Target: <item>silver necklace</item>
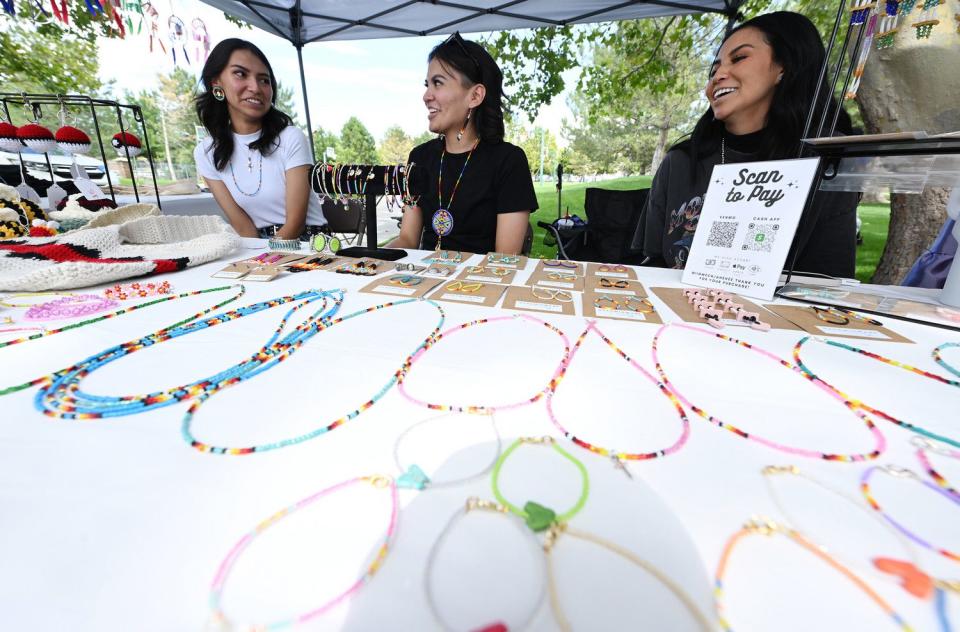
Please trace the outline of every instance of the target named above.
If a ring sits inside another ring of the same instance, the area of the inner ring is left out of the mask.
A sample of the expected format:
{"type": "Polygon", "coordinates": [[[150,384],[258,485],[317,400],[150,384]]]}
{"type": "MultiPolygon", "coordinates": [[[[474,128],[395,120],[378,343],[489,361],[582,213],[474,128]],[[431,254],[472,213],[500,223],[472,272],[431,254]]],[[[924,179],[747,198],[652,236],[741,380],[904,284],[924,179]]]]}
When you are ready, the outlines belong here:
{"type": "Polygon", "coordinates": [[[725,164],[725,135],[722,135],[721,140],[721,165],[725,164]]]}
{"type": "MultiPolygon", "coordinates": [[[[240,186],[236,178],[232,158],[230,162],[230,170],[233,181],[237,190],[242,194],[248,197],[252,197],[257,195],[261,189],[262,185],[262,162],[263,158],[262,153],[257,152],[259,156],[258,165],[258,183],[256,189],[251,193],[244,191],[240,186]]],[[[248,171],[252,172],[252,152],[248,153],[247,161],[248,171]]]]}

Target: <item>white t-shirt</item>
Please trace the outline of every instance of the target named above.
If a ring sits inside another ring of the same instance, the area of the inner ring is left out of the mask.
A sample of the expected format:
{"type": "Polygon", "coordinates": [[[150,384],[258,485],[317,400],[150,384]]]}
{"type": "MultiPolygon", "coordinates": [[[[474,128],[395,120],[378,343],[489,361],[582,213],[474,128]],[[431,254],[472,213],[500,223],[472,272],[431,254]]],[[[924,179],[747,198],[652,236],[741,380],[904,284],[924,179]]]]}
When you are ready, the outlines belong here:
{"type": "MultiPolygon", "coordinates": [[[[313,164],[308,141],[301,130],[291,125],[285,128],[278,137],[279,146],[269,155],[263,155],[247,146],[260,137],[261,131],[244,135],[234,133],[234,150],[230,160],[222,171],[216,171],[213,162],[213,139],[209,137],[203,139],[194,152],[198,173],[206,179],[222,181],[235,201],[250,217],[257,228],[275,225],[283,225],[286,221],[285,190],[286,183],[285,176],[287,170],[299,166],[313,164]]],[[[317,196],[309,192],[306,225],[311,226],[320,226],[327,223],[317,196]]]]}

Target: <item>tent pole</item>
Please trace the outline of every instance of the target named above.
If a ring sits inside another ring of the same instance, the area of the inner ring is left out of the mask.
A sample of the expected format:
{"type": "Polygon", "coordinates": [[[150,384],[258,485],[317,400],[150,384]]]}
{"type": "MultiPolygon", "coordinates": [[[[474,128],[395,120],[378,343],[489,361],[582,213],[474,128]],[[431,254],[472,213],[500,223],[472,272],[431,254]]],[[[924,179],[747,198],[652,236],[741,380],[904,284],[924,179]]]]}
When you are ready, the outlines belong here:
{"type": "Polygon", "coordinates": [[[312,157],[313,161],[316,162],[316,150],[314,144],[314,140],[312,126],[304,69],[302,52],[303,44],[297,44],[296,47],[298,58],[302,91],[308,131],[308,136],[310,144],[312,157]]]}

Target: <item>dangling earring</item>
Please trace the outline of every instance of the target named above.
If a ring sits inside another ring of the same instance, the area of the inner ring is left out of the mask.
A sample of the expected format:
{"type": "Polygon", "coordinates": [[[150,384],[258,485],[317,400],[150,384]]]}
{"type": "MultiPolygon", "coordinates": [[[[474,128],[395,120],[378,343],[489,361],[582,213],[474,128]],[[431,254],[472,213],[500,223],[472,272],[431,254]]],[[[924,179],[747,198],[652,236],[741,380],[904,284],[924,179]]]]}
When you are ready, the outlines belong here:
{"type": "Polygon", "coordinates": [[[472,113],[472,110],[468,110],[468,114],[465,121],[464,125],[458,133],[457,136],[457,142],[461,141],[465,129],[469,123],[470,117],[472,113]]]}
{"type": "Polygon", "coordinates": [[[218,101],[224,101],[225,97],[225,93],[221,86],[214,86],[211,91],[214,98],[218,101]]]}

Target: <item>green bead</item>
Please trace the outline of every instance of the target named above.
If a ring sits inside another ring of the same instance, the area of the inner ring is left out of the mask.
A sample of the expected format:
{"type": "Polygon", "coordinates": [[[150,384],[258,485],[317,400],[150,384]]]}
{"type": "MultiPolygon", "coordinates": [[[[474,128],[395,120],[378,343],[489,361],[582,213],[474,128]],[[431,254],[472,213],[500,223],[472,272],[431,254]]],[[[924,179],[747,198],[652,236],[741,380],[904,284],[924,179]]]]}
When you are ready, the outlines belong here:
{"type": "Polygon", "coordinates": [[[551,509],[541,505],[533,501],[528,501],[524,506],[525,518],[525,522],[530,529],[535,532],[540,532],[549,528],[556,521],[556,513],[551,509]]]}

